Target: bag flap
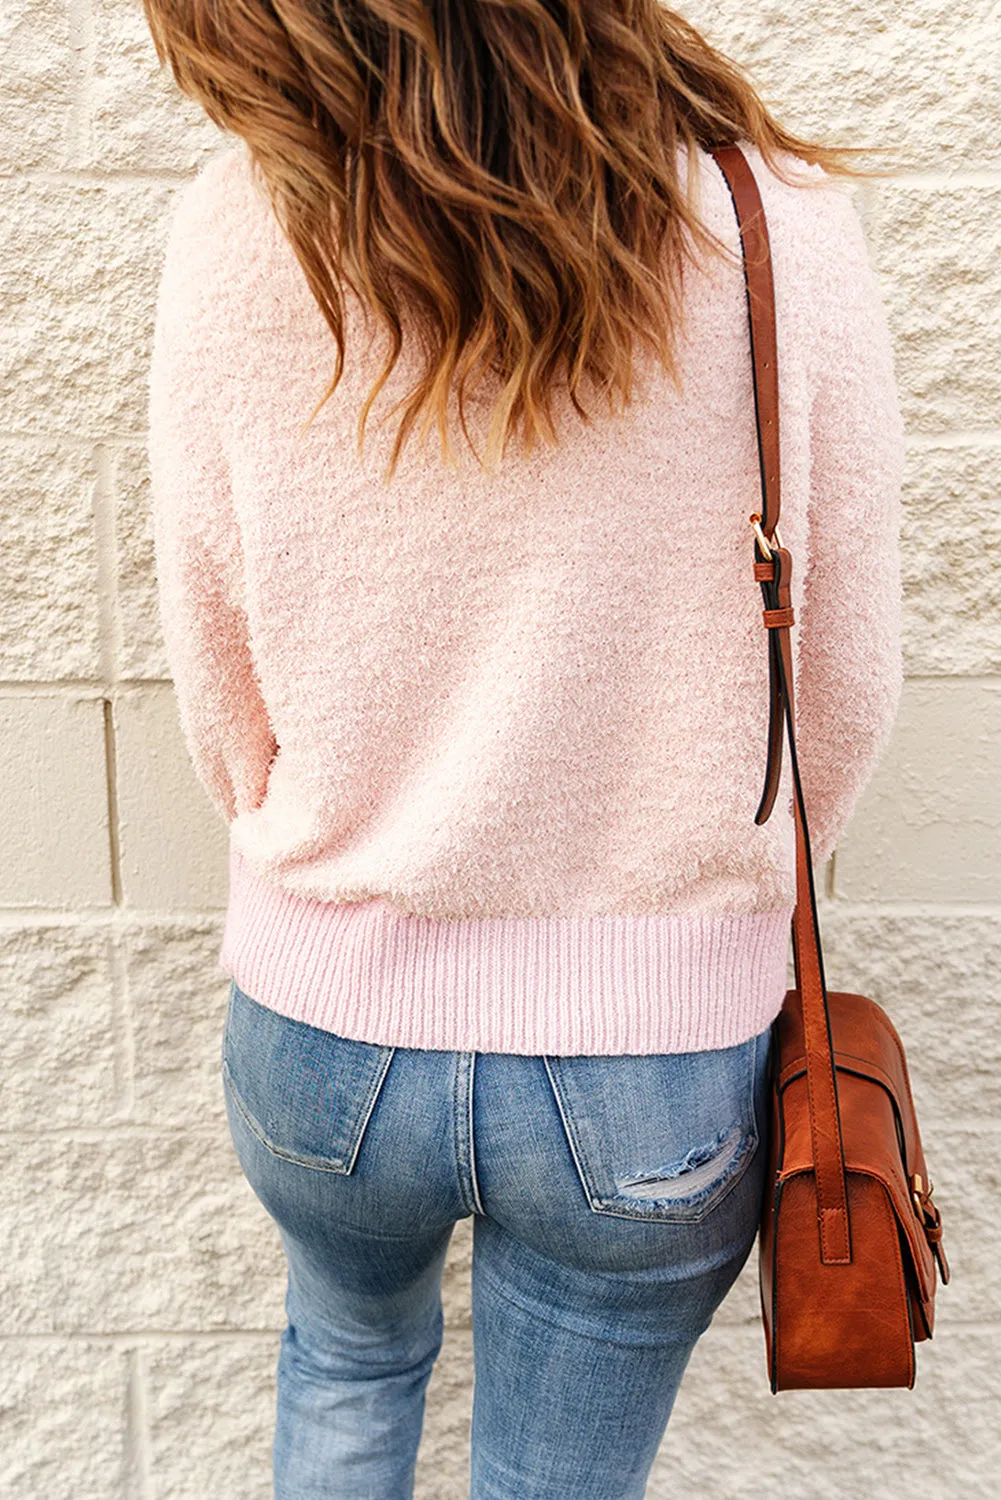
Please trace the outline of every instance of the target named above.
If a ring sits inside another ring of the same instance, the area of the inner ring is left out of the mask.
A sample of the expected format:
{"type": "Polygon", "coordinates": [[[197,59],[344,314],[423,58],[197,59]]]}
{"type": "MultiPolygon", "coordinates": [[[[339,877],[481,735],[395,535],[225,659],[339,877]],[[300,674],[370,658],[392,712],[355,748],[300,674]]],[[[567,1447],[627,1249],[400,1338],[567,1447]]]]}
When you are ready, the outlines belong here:
{"type": "MultiPolygon", "coordinates": [[[[935,1279],[934,1257],[912,1199],[900,1147],[894,1101],[886,1087],[866,1074],[838,1069],[838,1087],[846,1170],[874,1177],[884,1185],[912,1252],[922,1299],[929,1300],[933,1294],[935,1279]]],[[[779,1175],[782,1179],[814,1170],[805,1067],[802,1061],[799,1070],[786,1079],[781,1096],[782,1124],[782,1149],[779,1175]]]]}
{"type": "MultiPolygon", "coordinates": [[[[868,997],[846,992],[829,992],[827,996],[836,1068],[861,1074],[880,1084],[892,1097],[903,1136],[905,1169],[908,1178],[918,1172],[926,1181],[927,1173],[903,1046],[895,1028],[883,1009],[868,997]]],[[[796,996],[796,991],[789,991],[779,1019],[779,1087],[806,1065],[800,1005],[790,1003],[796,996]]]]}

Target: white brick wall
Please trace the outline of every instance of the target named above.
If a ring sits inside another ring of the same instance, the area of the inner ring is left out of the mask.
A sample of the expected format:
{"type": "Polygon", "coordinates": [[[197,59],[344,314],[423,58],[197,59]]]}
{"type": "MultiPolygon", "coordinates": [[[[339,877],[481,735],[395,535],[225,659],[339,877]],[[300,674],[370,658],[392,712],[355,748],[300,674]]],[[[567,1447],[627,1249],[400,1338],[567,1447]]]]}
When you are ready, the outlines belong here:
{"type": "MultiPolygon", "coordinates": [[[[157,625],[144,463],[144,391],[154,294],[170,197],[221,138],[159,75],[138,0],[2,0],[0,129],[3,406],[0,421],[3,586],[0,590],[0,1003],[2,1007],[0,1337],[0,1495],[32,1500],[262,1500],[270,1494],[268,1450],[283,1287],[277,1236],[241,1176],[229,1144],[216,1069],[226,984],[214,970],[225,891],[225,845],[182,749],[157,625]]],[[[872,992],[896,1018],[908,1044],[926,1147],[948,1229],[955,1281],[940,1295],[937,1339],[921,1348],[914,1392],[768,1394],[753,1259],[694,1356],[650,1489],[673,1500],[971,1497],[998,1493],[1001,1302],[999,1029],[993,1005],[1001,963],[1001,851],[997,751],[1001,730],[998,479],[1001,450],[1001,18],[996,0],[808,0],[798,8],[766,0],[691,0],[687,13],[755,74],[769,101],[794,128],[890,143],[893,180],[857,190],[893,322],[909,440],[906,548],[908,686],[894,742],[833,863],[824,911],[831,983],[872,992]]],[[[448,1279],[446,1345],[432,1380],[418,1489],[423,1500],[461,1500],[470,1396],[467,1221],[456,1231],[448,1279]]]]}

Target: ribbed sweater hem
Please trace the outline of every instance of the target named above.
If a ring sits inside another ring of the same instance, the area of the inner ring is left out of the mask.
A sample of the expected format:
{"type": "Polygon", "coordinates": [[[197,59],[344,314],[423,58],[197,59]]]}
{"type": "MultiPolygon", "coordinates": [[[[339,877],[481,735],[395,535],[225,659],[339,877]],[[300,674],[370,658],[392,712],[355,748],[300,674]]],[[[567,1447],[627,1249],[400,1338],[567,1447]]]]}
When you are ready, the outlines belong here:
{"type": "Polygon", "coordinates": [[[230,893],[218,965],[245,993],[278,1013],[345,1037],[408,1048],[561,1055],[643,1054],[704,1050],[735,1045],[764,1030],[780,1011],[786,990],[791,907],[749,914],[705,913],[520,916],[445,920],[407,913],[383,899],[339,903],[304,898],[262,878],[234,847],[230,850],[230,893]]]}

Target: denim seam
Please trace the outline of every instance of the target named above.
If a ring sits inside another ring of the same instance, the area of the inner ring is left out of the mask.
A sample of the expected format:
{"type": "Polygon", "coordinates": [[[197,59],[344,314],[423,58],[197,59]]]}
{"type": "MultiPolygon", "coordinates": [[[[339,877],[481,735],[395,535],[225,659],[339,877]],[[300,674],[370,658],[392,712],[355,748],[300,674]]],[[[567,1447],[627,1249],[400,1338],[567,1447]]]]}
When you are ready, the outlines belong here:
{"type": "Polygon", "coordinates": [[[468,1094],[467,1125],[470,1180],[474,1202],[474,1210],[485,1217],[485,1211],[480,1195],[476,1169],[474,1127],[474,1107],[475,1073],[477,1055],[475,1051],[470,1054],[470,1061],[468,1085],[468,1094]]]}
{"type": "Polygon", "coordinates": [[[466,1054],[459,1050],[453,1052],[454,1062],[452,1089],[453,1145],[457,1181],[460,1195],[464,1207],[470,1214],[476,1211],[475,1202],[471,1202],[467,1188],[467,1155],[462,1136],[462,1120],[465,1102],[464,1085],[468,1087],[468,1069],[465,1062],[466,1054]]]}
{"type": "Polygon", "coordinates": [[[244,1103],[232,1079],[228,1064],[224,1061],[222,1071],[224,1087],[228,1090],[250,1131],[265,1149],[275,1157],[310,1170],[321,1171],[338,1175],[347,1175],[347,1168],[344,1162],[334,1158],[306,1158],[285,1150],[269,1140],[244,1103]]]}
{"type": "Polygon", "coordinates": [[[223,1022],[220,1050],[220,1064],[225,1065],[229,1055],[229,1043],[235,999],[235,992],[237,988],[235,979],[231,979],[225,1015],[223,1022]]]}
{"type": "Polygon", "coordinates": [[[575,1128],[571,1122],[565,1109],[562,1094],[554,1076],[549,1055],[544,1055],[543,1060],[553,1091],[558,1111],[561,1117],[574,1161],[590,1207],[594,1209],[597,1199],[587,1168],[580,1154],[575,1128]]]}
{"type": "Polygon", "coordinates": [[[272,1155],[309,1169],[348,1175],[353,1170],[371,1114],[374,1108],[396,1049],[394,1044],[365,1044],[379,1049],[384,1054],[348,1127],[347,1137],[348,1153],[344,1158],[328,1157],[324,1158],[308,1157],[286,1150],[268,1139],[240,1095],[229,1067],[228,1048],[233,1003],[236,991],[250,999],[232,979],[230,991],[230,999],[223,1033],[222,1064],[223,1082],[228,1086],[250,1129],[272,1155]]]}
{"type": "Polygon", "coordinates": [[[353,1170],[366,1130],[391,1062],[396,1050],[396,1046],[389,1046],[374,1075],[366,1097],[356,1116],[349,1133],[349,1143],[353,1143],[345,1168],[348,1173],[353,1170]]]}

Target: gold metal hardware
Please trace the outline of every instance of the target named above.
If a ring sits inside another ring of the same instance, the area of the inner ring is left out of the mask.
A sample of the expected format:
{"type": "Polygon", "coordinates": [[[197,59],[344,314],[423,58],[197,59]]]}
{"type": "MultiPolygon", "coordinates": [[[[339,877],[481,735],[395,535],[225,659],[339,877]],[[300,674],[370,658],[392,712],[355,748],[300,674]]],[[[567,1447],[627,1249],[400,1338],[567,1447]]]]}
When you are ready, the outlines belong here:
{"type": "Polygon", "coordinates": [[[912,1195],[918,1212],[923,1220],[927,1219],[934,1221],[938,1211],[932,1201],[933,1186],[930,1181],[925,1185],[920,1173],[914,1173],[911,1179],[912,1195]]]}
{"type": "Polygon", "coordinates": [[[928,1243],[937,1263],[943,1284],[948,1284],[950,1277],[950,1272],[947,1259],[942,1246],[942,1227],[940,1211],[932,1199],[933,1185],[930,1180],[925,1184],[920,1174],[914,1173],[910,1180],[913,1201],[928,1243]]]}
{"type": "MultiPolygon", "coordinates": [[[[767,560],[772,560],[772,548],[764,533],[761,525],[762,517],[760,513],[752,513],[749,519],[754,531],[760,547],[767,560]]],[[[773,534],[776,545],[781,548],[783,544],[778,527],[775,527],[773,534]]]]}

